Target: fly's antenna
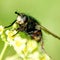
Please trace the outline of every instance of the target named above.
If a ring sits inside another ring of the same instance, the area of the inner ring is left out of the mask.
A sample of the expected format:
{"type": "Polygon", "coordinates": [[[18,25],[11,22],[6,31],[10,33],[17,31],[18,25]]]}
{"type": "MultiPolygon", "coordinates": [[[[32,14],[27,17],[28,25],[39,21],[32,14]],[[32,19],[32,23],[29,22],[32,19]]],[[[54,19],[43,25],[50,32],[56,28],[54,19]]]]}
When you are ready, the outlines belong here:
{"type": "Polygon", "coordinates": [[[50,31],[46,28],[44,26],[40,25],[40,28],[48,33],[56,38],[60,40],[60,37],[50,31]]]}
{"type": "Polygon", "coordinates": [[[16,11],[15,12],[15,13],[15,14],[19,15],[21,14],[16,11]]]}

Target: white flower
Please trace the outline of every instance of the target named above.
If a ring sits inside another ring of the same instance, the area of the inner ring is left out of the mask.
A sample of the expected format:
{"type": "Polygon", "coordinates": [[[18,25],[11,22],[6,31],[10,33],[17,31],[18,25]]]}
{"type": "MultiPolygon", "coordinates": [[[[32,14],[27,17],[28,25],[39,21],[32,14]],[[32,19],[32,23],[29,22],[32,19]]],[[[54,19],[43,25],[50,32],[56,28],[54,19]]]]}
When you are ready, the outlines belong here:
{"type": "Polygon", "coordinates": [[[29,40],[27,43],[27,46],[28,50],[27,48],[28,52],[33,52],[36,48],[37,50],[38,45],[37,47],[37,42],[33,40],[29,40]]]}
{"type": "Polygon", "coordinates": [[[29,60],[40,60],[40,56],[38,51],[34,51],[36,52],[32,53],[28,56],[29,60]]]}
{"type": "Polygon", "coordinates": [[[14,41],[13,46],[15,50],[18,54],[25,49],[26,45],[26,41],[28,41],[26,39],[22,39],[20,36],[16,36],[14,39],[14,41]]]}
{"type": "Polygon", "coordinates": [[[5,60],[21,60],[20,57],[16,56],[18,55],[12,55],[14,56],[9,56],[4,59],[5,60]]]}
{"type": "Polygon", "coordinates": [[[10,30],[12,31],[8,30],[6,31],[7,39],[7,40],[11,46],[13,43],[13,39],[14,41],[15,36],[12,35],[14,35],[18,32],[15,30],[14,31],[10,30]]]}
{"type": "Polygon", "coordinates": [[[47,54],[43,54],[42,56],[41,54],[40,60],[50,60],[50,58],[47,54]]]}
{"type": "Polygon", "coordinates": [[[10,30],[12,31],[8,30],[6,31],[6,35],[11,36],[12,36],[18,32],[15,30],[10,30]]]}
{"type": "Polygon", "coordinates": [[[4,29],[4,28],[1,24],[0,29],[0,35],[3,33],[4,29]]]}

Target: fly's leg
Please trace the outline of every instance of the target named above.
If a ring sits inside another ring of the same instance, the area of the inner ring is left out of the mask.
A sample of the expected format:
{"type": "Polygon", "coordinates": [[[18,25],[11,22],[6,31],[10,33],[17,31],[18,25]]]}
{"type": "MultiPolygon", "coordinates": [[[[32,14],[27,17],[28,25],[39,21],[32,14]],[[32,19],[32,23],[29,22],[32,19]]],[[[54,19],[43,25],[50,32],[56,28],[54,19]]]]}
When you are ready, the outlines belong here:
{"type": "Polygon", "coordinates": [[[19,32],[18,30],[17,33],[12,36],[16,36],[19,32]]]}
{"type": "MultiPolygon", "coordinates": [[[[18,33],[23,31],[23,29],[21,28],[16,28],[18,29],[14,29],[18,32],[12,36],[16,36],[18,33]]],[[[24,30],[24,32],[25,32],[25,31],[24,30]]]]}
{"type": "Polygon", "coordinates": [[[15,36],[19,33],[20,29],[21,28],[16,28],[18,29],[14,29],[18,32],[12,36],[15,36]]]}
{"type": "Polygon", "coordinates": [[[4,28],[8,28],[12,26],[16,21],[17,20],[13,21],[10,25],[4,27],[4,28]]]}
{"type": "Polygon", "coordinates": [[[41,38],[41,42],[40,40],[41,44],[41,46],[42,52],[46,53],[52,60],[52,58],[53,57],[49,56],[44,47],[44,42],[41,38]]]}
{"type": "MultiPolygon", "coordinates": [[[[17,20],[13,21],[10,25],[4,27],[6,28],[11,27],[16,21],[17,20]]],[[[15,12],[15,14],[20,15],[18,12],[15,12]]]]}
{"type": "Polygon", "coordinates": [[[42,38],[41,40],[40,43],[41,41],[41,46],[42,52],[45,52],[47,54],[44,47],[44,42],[42,38]]]}

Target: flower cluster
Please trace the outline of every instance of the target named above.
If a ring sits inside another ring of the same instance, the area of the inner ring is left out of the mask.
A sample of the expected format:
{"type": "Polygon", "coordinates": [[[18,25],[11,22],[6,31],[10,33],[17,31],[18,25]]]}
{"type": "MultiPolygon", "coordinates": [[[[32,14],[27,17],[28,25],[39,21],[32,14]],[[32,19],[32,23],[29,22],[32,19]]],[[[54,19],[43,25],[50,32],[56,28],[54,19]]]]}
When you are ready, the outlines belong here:
{"type": "Polygon", "coordinates": [[[4,29],[4,28],[1,24],[0,29],[0,35],[3,33],[4,29]]]}
{"type": "MultiPolygon", "coordinates": [[[[20,32],[21,33],[16,33],[19,32],[15,30],[16,26],[16,25],[15,23],[12,27],[12,29],[7,29],[7,30],[2,26],[0,26],[0,35],[3,41],[8,43],[8,45],[13,46],[14,49],[18,55],[20,59],[21,60],[50,60],[49,56],[45,53],[42,52],[41,54],[41,51],[39,51],[40,49],[39,50],[40,45],[34,40],[29,39],[25,36],[23,39],[21,36],[24,36],[24,33],[20,32]]],[[[8,60],[9,60],[9,59],[8,58],[8,60]]],[[[12,59],[11,58],[11,60],[12,60],[12,59]]]]}

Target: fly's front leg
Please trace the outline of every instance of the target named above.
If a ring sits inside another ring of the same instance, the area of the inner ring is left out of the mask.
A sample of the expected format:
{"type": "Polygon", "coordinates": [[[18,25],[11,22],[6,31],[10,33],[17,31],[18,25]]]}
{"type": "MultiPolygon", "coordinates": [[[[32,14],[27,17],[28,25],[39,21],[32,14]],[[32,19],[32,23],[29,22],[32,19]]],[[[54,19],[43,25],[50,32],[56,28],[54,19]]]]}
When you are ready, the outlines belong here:
{"type": "Polygon", "coordinates": [[[21,31],[22,33],[23,29],[22,28],[18,28],[14,30],[18,31],[17,32],[17,33],[12,36],[18,35],[17,34],[21,31]]]}
{"type": "Polygon", "coordinates": [[[4,28],[8,28],[12,26],[16,21],[17,20],[13,21],[10,25],[4,27],[4,28]]]}
{"type": "Polygon", "coordinates": [[[18,31],[17,32],[17,33],[12,36],[16,36],[19,32],[19,28],[18,28],[14,30],[18,31]]]}

